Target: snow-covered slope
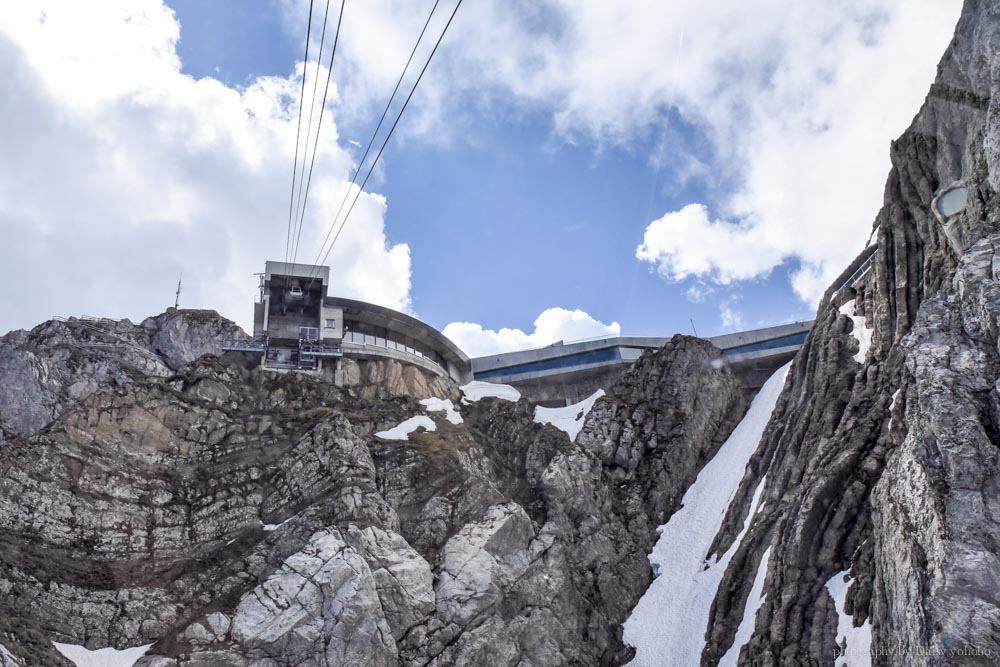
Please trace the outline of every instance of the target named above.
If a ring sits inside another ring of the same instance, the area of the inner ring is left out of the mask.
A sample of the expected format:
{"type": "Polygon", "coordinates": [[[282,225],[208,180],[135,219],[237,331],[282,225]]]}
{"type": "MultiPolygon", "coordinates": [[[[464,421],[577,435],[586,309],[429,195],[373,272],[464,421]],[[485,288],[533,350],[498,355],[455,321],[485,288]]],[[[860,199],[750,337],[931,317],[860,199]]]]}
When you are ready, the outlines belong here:
{"type": "Polygon", "coordinates": [[[446,420],[450,423],[456,425],[463,423],[463,419],[460,413],[455,407],[451,400],[432,397],[420,401],[420,403],[428,412],[444,412],[446,420]]]}
{"type": "Polygon", "coordinates": [[[153,644],[119,650],[111,647],[93,650],[77,645],[58,643],[54,642],[56,649],[77,667],[131,667],[146,654],[153,644]]]}
{"type": "Polygon", "coordinates": [[[858,352],[854,355],[854,359],[860,364],[864,363],[871,346],[873,330],[866,326],[866,318],[856,314],[857,308],[856,299],[848,302],[840,307],[839,312],[852,320],[853,324],[851,335],[857,340],[859,347],[858,352]]]}
{"type": "Polygon", "coordinates": [[[513,402],[518,401],[521,396],[520,392],[515,388],[509,385],[492,383],[481,381],[474,381],[462,386],[460,390],[464,393],[463,403],[473,403],[485,398],[496,398],[513,402]]]}
{"type": "Polygon", "coordinates": [[[742,420],[711,461],[706,464],[683,497],[682,506],[658,531],[660,536],[649,559],[656,577],[624,625],[624,640],[636,648],[636,656],[631,664],[642,667],[699,665],[705,642],[704,633],[712,604],[728,563],[735,552],[757,509],[763,484],[758,485],[741,534],[721,558],[709,557],[709,550],[742,479],[747,463],[756,449],[782,389],[790,365],[786,365],[777,371],[765,384],[742,420]]]}
{"type": "Polygon", "coordinates": [[[754,631],[756,615],[765,597],[763,592],[770,556],[770,549],[766,549],[759,565],[749,597],[744,608],[744,614],[737,631],[735,639],[731,647],[719,662],[719,667],[737,667],[739,655],[741,649],[750,639],[754,631]]]}
{"type": "Polygon", "coordinates": [[[375,433],[375,436],[384,440],[389,440],[404,441],[409,439],[409,434],[420,428],[430,431],[436,430],[436,425],[431,418],[423,415],[419,415],[407,419],[391,429],[375,433]]]}
{"type": "Polygon", "coordinates": [[[838,649],[835,667],[868,667],[872,664],[871,655],[871,647],[872,641],[870,620],[859,627],[855,627],[853,623],[853,616],[846,611],[846,603],[847,595],[851,582],[850,573],[845,571],[838,573],[829,579],[825,585],[833,600],[838,614],[837,641],[838,649]]]}
{"type": "Polygon", "coordinates": [[[582,428],[586,417],[597,400],[605,395],[604,390],[600,389],[582,401],[565,407],[557,408],[548,408],[540,406],[535,407],[534,420],[537,423],[550,424],[567,433],[571,441],[575,441],[577,436],[582,428]]]}

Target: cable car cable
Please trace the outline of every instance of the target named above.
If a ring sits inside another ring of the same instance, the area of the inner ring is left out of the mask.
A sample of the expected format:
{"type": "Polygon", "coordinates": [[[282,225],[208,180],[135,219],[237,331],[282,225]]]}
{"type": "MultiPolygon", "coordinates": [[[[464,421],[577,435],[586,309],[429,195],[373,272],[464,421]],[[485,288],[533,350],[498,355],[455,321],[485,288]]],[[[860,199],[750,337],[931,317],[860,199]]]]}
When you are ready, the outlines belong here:
{"type": "MultiPolygon", "coordinates": [[[[432,59],[440,45],[457,12],[461,5],[463,0],[459,0],[454,9],[437,41],[408,95],[375,158],[371,165],[338,230],[318,265],[325,263],[334,245],[342,232],[357,201],[364,189],[377,163],[415,92],[432,59]]],[[[310,285],[315,280],[314,276],[310,281],[310,285]]],[[[337,221],[335,219],[334,227],[337,221]]]]}
{"type": "Polygon", "coordinates": [[[308,144],[312,129],[312,125],[315,109],[315,103],[323,54],[323,50],[328,22],[328,16],[330,0],[326,0],[326,6],[323,21],[319,51],[316,60],[316,75],[314,79],[314,85],[311,97],[311,105],[305,140],[305,152],[303,155],[303,169],[299,171],[298,192],[296,200],[295,214],[293,220],[293,225],[292,236],[296,237],[296,228],[302,201],[303,180],[305,175],[305,159],[308,152],[308,144]]]}
{"type": "Polygon", "coordinates": [[[404,78],[440,1],[436,0],[417,39],[392,93],[384,109],[380,118],[348,187],[345,192],[334,218],[334,223],[330,228],[317,255],[318,260],[331,236],[350,194],[352,187],[356,184],[357,179],[381,128],[404,78]]]}
{"type": "Polygon", "coordinates": [[[328,76],[326,81],[319,119],[306,183],[302,205],[301,215],[298,221],[298,231],[294,246],[292,261],[293,265],[296,260],[300,241],[311,183],[312,174],[319,141],[332,74],[334,61],[337,48],[344,9],[347,0],[342,0],[335,36],[328,69],[328,76]]]}
{"type": "Polygon", "coordinates": [[[307,33],[305,45],[305,53],[303,61],[303,73],[300,94],[300,103],[298,111],[298,120],[296,137],[295,154],[293,165],[293,175],[289,206],[288,223],[286,234],[286,240],[285,263],[287,264],[289,257],[289,252],[291,245],[291,231],[292,213],[295,191],[295,186],[297,174],[298,156],[298,151],[301,127],[302,109],[308,62],[308,58],[314,0],[310,0],[309,16],[307,22],[307,33]]]}

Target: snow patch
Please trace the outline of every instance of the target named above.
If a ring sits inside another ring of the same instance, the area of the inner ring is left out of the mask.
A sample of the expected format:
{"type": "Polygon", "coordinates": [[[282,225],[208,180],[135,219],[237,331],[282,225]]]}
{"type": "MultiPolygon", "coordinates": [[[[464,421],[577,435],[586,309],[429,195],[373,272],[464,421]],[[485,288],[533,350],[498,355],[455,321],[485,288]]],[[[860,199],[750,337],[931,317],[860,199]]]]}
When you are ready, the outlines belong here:
{"type": "Polygon", "coordinates": [[[147,653],[154,644],[119,650],[111,647],[94,650],[87,649],[83,646],[53,642],[56,649],[65,657],[77,667],[133,667],[135,663],[147,653]]]}
{"type": "MultiPolygon", "coordinates": [[[[766,499],[760,502],[754,515],[759,514],[764,508],[766,504],[766,499]]],[[[767,475],[765,474],[762,478],[759,484],[760,484],[761,488],[765,488],[766,484],[767,475]]]]}
{"type": "Polygon", "coordinates": [[[636,648],[636,656],[630,664],[642,667],[657,665],[698,665],[705,644],[704,631],[707,626],[711,606],[730,560],[738,548],[759,505],[764,483],[758,483],[740,534],[721,558],[706,556],[738,489],[749,459],[756,450],[783,387],[790,364],[786,365],[772,375],[754,399],[747,413],[712,460],[707,463],[683,497],[682,506],[658,531],[660,536],[649,559],[656,577],[623,626],[625,641],[636,648]]]}
{"type": "Polygon", "coordinates": [[[890,418],[889,417],[888,430],[890,431],[892,430],[893,422],[893,414],[895,405],[901,393],[902,389],[900,388],[895,391],[892,396],[888,411],[890,418]]]}
{"type": "Polygon", "coordinates": [[[460,387],[464,395],[463,400],[463,404],[473,403],[485,398],[491,397],[514,402],[518,401],[521,396],[520,392],[510,385],[498,384],[481,381],[474,381],[460,387]]]}
{"type": "Polygon", "coordinates": [[[0,665],[14,667],[21,664],[10,652],[6,647],[0,644],[0,665]]]}
{"type": "Polygon", "coordinates": [[[763,591],[771,549],[769,546],[762,557],[749,595],[744,608],[744,614],[735,636],[733,644],[719,662],[717,667],[736,667],[741,649],[751,639],[754,629],[756,616],[765,598],[763,591]]]}
{"type": "Polygon", "coordinates": [[[375,436],[383,440],[404,441],[408,440],[410,433],[414,432],[421,427],[428,431],[436,431],[436,425],[430,417],[420,415],[408,419],[391,429],[384,431],[375,433],[375,436]]]}
{"type": "Polygon", "coordinates": [[[860,627],[853,626],[853,616],[846,613],[846,599],[851,580],[847,570],[835,575],[825,583],[826,587],[834,601],[838,617],[837,637],[836,641],[839,648],[835,662],[835,667],[871,667],[871,627],[869,619],[860,627]]]}
{"type": "Polygon", "coordinates": [[[462,424],[464,420],[461,415],[456,409],[451,400],[436,398],[428,398],[420,400],[420,404],[429,412],[445,412],[445,417],[447,421],[453,424],[462,424]]]}
{"type": "Polygon", "coordinates": [[[261,520],[261,524],[263,531],[268,532],[272,532],[277,530],[297,516],[299,514],[295,514],[281,522],[277,524],[264,524],[261,520]]]}
{"type": "Polygon", "coordinates": [[[839,312],[852,319],[853,325],[851,335],[859,342],[859,351],[854,355],[854,359],[860,364],[864,363],[871,345],[873,330],[866,327],[866,318],[862,316],[856,316],[856,299],[854,299],[839,308],[839,312]]]}
{"type": "Polygon", "coordinates": [[[891,402],[889,408],[889,412],[892,412],[897,401],[902,391],[901,388],[896,390],[893,394],[891,398],[891,402]]]}
{"type": "Polygon", "coordinates": [[[548,408],[539,406],[535,407],[534,422],[544,424],[550,424],[563,431],[569,436],[570,440],[574,441],[582,428],[586,417],[597,400],[605,395],[604,390],[601,389],[582,401],[562,408],[548,408]]]}

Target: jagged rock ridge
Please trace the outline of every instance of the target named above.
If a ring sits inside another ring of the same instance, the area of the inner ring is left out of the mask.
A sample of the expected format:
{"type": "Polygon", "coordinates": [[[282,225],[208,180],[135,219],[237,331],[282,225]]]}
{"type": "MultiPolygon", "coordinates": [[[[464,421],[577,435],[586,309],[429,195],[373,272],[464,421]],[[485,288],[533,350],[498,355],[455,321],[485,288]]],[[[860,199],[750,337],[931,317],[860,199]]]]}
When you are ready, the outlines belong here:
{"type": "MultiPolygon", "coordinates": [[[[213,665],[618,664],[629,658],[619,627],[650,580],[647,555],[658,523],[675,510],[682,492],[732,429],[746,406],[739,385],[710,343],[679,336],[663,349],[645,356],[597,405],[578,444],[553,427],[535,424],[529,405],[488,399],[461,407],[461,425],[432,412],[437,430],[413,434],[407,442],[384,441],[373,435],[424,411],[416,399],[434,396],[462,405],[457,387],[423,372],[354,362],[321,376],[264,372],[238,354],[206,356],[183,368],[130,368],[126,380],[96,375],[94,391],[58,404],[62,413],[29,436],[14,435],[0,447],[0,644],[23,665],[64,664],[52,641],[98,648],[154,645],[138,665],[213,665]]],[[[66,345],[64,325],[52,323],[18,336],[19,352],[47,363],[66,345]]],[[[79,347],[80,368],[104,362],[106,351],[79,347]]]]}
{"type": "Polygon", "coordinates": [[[870,629],[873,655],[848,654],[848,663],[891,665],[995,665],[1000,658],[1000,477],[997,460],[1000,431],[998,299],[1000,295],[1000,209],[996,195],[1000,179],[1000,128],[996,109],[1000,84],[1000,6],[984,0],[967,0],[956,34],[939,67],[937,79],[913,124],[891,147],[892,168],[873,233],[878,246],[870,271],[855,284],[844,283],[857,267],[851,266],[826,294],[807,342],[793,364],[787,385],[714,548],[726,550],[741,527],[753,488],[766,475],[764,502],[723,581],[705,629],[708,641],[701,664],[712,665],[729,649],[763,553],[770,548],[764,596],[753,635],[740,654],[741,665],[832,664],[844,646],[837,636],[838,614],[826,582],[846,571],[850,580],[845,609],[854,625],[870,629]],[[956,181],[969,188],[966,210],[942,220],[931,209],[935,194],[956,181]]]}
{"type": "MultiPolygon", "coordinates": [[[[745,407],[737,384],[708,344],[682,336],[642,359],[593,409],[575,443],[554,428],[535,425],[528,405],[490,400],[462,407],[462,425],[434,416],[437,428],[400,444],[372,435],[420,412],[419,397],[462,398],[449,382],[394,365],[346,365],[327,377],[275,375],[249,368],[236,354],[184,364],[209,349],[184,340],[181,323],[114,329],[148,352],[107,354],[71,324],[50,323],[34,331],[9,334],[0,345],[0,428],[7,440],[0,448],[0,665],[65,665],[50,643],[57,640],[97,647],[155,644],[139,665],[478,664],[620,664],[632,656],[618,629],[652,578],[645,556],[693,480],[736,424],[745,407]]],[[[705,633],[701,664],[714,665],[726,654],[745,665],[835,664],[845,620],[871,636],[874,664],[996,664],[1000,651],[1000,484],[998,478],[1000,342],[1000,216],[995,195],[1000,183],[1000,139],[995,91],[1000,82],[1000,8],[984,0],[969,0],[927,101],[907,132],[894,143],[884,206],[875,221],[876,252],[869,272],[848,284],[854,265],[830,288],[709,554],[730,558],[707,619],[665,619],[705,633]],[[968,186],[968,206],[943,222],[930,209],[936,193],[957,180],[968,186]],[[752,634],[733,646],[755,583],[759,585],[752,634]],[[755,490],[763,487],[756,513],[749,512],[755,490]]]]}

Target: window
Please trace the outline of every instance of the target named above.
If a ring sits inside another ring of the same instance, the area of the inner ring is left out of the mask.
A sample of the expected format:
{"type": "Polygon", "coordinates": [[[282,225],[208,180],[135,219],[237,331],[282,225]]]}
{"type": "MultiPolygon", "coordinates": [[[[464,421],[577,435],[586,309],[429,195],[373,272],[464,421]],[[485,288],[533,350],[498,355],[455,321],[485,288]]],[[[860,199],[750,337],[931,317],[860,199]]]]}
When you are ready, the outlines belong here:
{"type": "Polygon", "coordinates": [[[959,183],[951,186],[941,193],[935,198],[936,208],[940,215],[946,218],[956,215],[961,212],[966,208],[968,197],[968,192],[967,187],[959,183]]]}
{"type": "Polygon", "coordinates": [[[325,322],[325,328],[328,329],[334,329],[336,328],[334,319],[326,319],[325,322]]]}

